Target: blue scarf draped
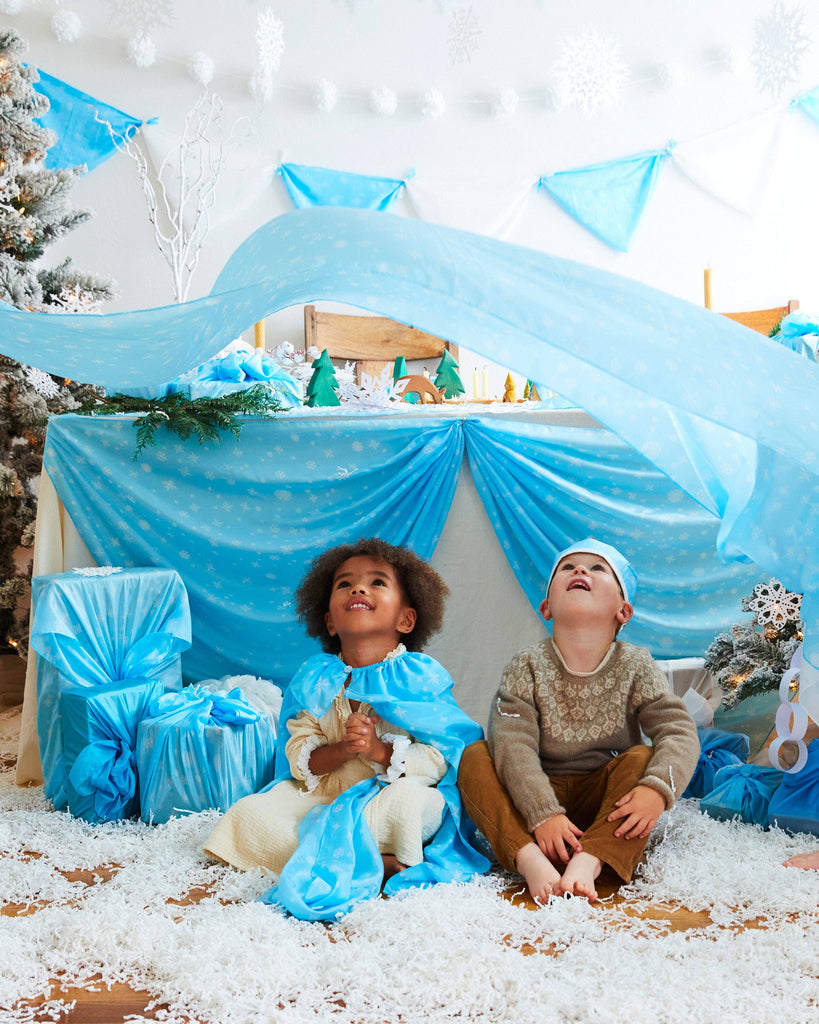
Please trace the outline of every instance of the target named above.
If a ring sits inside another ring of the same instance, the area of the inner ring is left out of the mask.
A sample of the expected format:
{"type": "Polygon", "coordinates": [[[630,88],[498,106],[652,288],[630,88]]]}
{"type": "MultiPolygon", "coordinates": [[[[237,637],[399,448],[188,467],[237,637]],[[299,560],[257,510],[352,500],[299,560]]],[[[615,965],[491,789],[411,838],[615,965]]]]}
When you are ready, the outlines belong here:
{"type": "MultiPolygon", "coordinates": [[[[482,729],[462,712],[451,695],[452,679],[442,666],[425,654],[407,652],[374,665],[350,669],[337,655],[319,654],[306,660],[286,690],[280,717],[276,782],[292,778],[284,749],[290,736],[286,723],[304,709],[321,718],[351,675],[347,699],[368,703],[380,717],[409,731],[417,741],[436,747],[446,758],[448,770],[438,786],[446,805],[441,826],[425,848],[425,860],[392,876],[382,890],[388,894],[419,885],[463,881],[488,869],[489,863],[467,840],[468,819],[464,816],[456,783],[458,765],[465,746],[482,738],[482,729]]],[[[363,815],[365,806],[385,784],[374,778],[362,781],[339,795],[331,804],[312,808],[299,827],[299,847],[284,867],[278,884],[261,897],[262,902],[279,905],[301,920],[329,920],[348,912],[358,900],[378,896],[383,878],[383,862],[363,815]]]]}

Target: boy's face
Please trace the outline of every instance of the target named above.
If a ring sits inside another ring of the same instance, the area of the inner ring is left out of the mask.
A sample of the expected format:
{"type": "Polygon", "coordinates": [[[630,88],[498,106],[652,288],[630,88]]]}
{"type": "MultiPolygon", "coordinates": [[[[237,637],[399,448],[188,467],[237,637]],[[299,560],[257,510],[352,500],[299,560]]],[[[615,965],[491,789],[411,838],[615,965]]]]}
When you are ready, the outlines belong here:
{"type": "Polygon", "coordinates": [[[629,621],[633,613],[633,607],[624,599],[618,580],[608,562],[599,555],[582,552],[574,552],[561,559],[554,574],[546,597],[540,605],[540,612],[546,620],[590,615],[597,619],[611,623],[615,629],[629,621]]]}
{"type": "Polygon", "coordinates": [[[364,555],[352,557],[341,564],[334,574],[328,609],[325,615],[325,622],[329,635],[340,637],[343,643],[346,637],[382,636],[386,639],[397,639],[398,635],[411,633],[415,626],[416,612],[408,604],[394,569],[389,563],[364,555]]]}

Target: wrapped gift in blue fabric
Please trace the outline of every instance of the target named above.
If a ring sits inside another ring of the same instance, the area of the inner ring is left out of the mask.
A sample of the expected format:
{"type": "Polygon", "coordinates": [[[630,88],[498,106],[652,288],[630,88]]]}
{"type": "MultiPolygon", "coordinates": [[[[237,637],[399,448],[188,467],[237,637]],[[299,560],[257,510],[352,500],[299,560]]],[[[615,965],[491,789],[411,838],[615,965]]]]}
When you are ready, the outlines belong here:
{"type": "Polygon", "coordinates": [[[727,765],[716,773],[714,788],[700,800],[700,810],[717,819],[730,820],[737,818],[744,822],[767,825],[771,798],[782,782],[783,772],[773,767],[751,764],[727,765]]]}
{"type": "Polygon", "coordinates": [[[191,621],[186,589],[175,570],[148,568],[122,570],[105,567],[35,577],[32,582],[33,615],[30,645],[37,655],[37,726],[45,794],[58,810],[68,807],[67,773],[60,708],[60,695],[67,686],[98,687],[113,683],[153,679],[167,689],[181,688],[180,655],[191,643],[191,621]]]}
{"type": "Polygon", "coordinates": [[[808,747],[807,762],[799,772],[786,772],[780,785],[771,799],[769,806],[768,823],[793,832],[805,832],[819,835],[819,738],[812,740],[808,747]]]}
{"type": "Polygon", "coordinates": [[[60,696],[60,714],[63,738],[63,754],[67,777],[66,787],[69,812],[92,823],[128,818],[140,812],[136,770],[136,751],[137,729],[150,704],[163,694],[163,686],[156,681],[134,679],[92,687],[71,685],[64,687],[60,696]]]}
{"type": "Polygon", "coordinates": [[[175,814],[218,808],[225,810],[241,797],[257,791],[273,779],[276,731],[269,717],[254,709],[237,688],[226,694],[209,692],[195,684],[177,693],[167,693],[154,702],[139,727],[137,741],[137,760],[140,790],[141,817],[145,822],[163,823],[175,814]]]}
{"type": "Polygon", "coordinates": [[[701,750],[695,771],[683,795],[685,797],[702,797],[711,792],[715,783],[715,777],[718,770],[727,766],[743,764],[747,761],[750,749],[750,742],[747,735],[716,729],[698,729],[701,750]]]}
{"type": "Polygon", "coordinates": [[[259,349],[252,352],[234,352],[210,360],[198,367],[194,375],[183,381],[176,382],[173,387],[178,390],[186,389],[192,399],[204,397],[219,397],[263,383],[272,390],[277,401],[282,408],[293,408],[301,405],[303,400],[302,385],[259,349]]]}

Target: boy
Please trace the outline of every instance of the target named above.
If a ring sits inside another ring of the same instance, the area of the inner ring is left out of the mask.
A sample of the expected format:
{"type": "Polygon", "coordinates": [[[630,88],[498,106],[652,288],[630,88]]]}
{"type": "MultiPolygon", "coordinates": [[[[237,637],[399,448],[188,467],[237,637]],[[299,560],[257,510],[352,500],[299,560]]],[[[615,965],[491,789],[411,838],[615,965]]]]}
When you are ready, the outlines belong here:
{"type": "Polygon", "coordinates": [[[553,636],[518,654],[507,667],[490,713],[488,744],[473,743],[462,756],[458,780],[466,812],[489,841],[503,868],[520,872],[536,902],[567,893],[596,900],[595,881],[605,863],[628,882],[658,818],[684,790],[697,764],[700,746],[694,722],[646,650],[615,639],[618,631],[632,616],[637,577],[624,556],[613,547],[589,537],[559,553],[539,612],[553,624],[553,636]],[[653,747],[641,743],[641,731],[653,742],[653,747]]]}

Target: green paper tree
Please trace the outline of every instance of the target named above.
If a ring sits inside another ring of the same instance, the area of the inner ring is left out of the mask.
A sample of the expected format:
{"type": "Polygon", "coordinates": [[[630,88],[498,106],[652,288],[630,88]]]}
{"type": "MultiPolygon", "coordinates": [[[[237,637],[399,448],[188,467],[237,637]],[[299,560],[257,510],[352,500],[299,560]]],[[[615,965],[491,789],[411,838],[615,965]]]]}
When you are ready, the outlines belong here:
{"type": "MultiPolygon", "coordinates": [[[[89,212],[73,210],[68,204],[69,193],[84,168],[51,171],[42,166],[46,153],[56,140],[54,134],[35,121],[48,110],[49,100],[32,87],[38,79],[36,67],[22,60],[27,46],[16,30],[0,28],[0,272],[0,300],[24,311],[64,313],[96,313],[102,301],[114,297],[111,279],[78,271],[69,258],[51,269],[39,263],[47,247],[90,218],[89,212]]],[[[41,371],[0,354],[0,654],[15,652],[25,658],[27,646],[31,561],[38,488],[46,426],[49,415],[74,410],[97,389],[41,371]]]]}
{"type": "Polygon", "coordinates": [[[459,365],[449,351],[445,350],[436,371],[434,383],[437,388],[443,391],[445,398],[454,398],[465,393],[463,384],[457,371],[459,365]]]}
{"type": "MultiPolygon", "coordinates": [[[[393,377],[394,382],[401,378],[409,375],[405,357],[399,355],[394,362],[393,377]]],[[[403,396],[403,400],[411,404],[415,404],[419,401],[419,397],[416,393],[411,393],[403,396]]]]}
{"type": "Polygon", "coordinates": [[[340,400],[337,392],[338,384],[334,369],[327,350],[324,349],[318,359],[312,362],[313,373],[308,384],[306,404],[309,407],[317,407],[340,406],[340,400]]]}

